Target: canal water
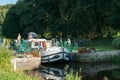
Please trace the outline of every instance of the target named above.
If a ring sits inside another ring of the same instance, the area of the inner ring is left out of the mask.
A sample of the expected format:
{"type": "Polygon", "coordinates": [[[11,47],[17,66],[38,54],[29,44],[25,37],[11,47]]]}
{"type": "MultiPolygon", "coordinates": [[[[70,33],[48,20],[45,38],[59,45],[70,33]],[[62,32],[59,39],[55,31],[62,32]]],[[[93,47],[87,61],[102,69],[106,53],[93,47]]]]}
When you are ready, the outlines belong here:
{"type": "Polygon", "coordinates": [[[32,72],[33,74],[36,73],[37,75],[37,77],[43,76],[43,77],[48,79],[51,80],[64,80],[65,78],[66,73],[68,73],[72,71],[74,72],[72,73],[77,73],[78,71],[78,75],[81,75],[82,76],[82,80],[103,80],[104,77],[107,77],[108,79],[109,80],[120,80],[120,64],[112,62],[107,62],[91,63],[82,63],[70,62],[72,63],[64,62],[55,62],[57,63],[41,64],[41,67],[37,69],[35,69],[31,71],[26,71],[24,72],[29,73],[29,76],[32,72]],[[80,70],[81,68],[81,72],[80,70]]]}

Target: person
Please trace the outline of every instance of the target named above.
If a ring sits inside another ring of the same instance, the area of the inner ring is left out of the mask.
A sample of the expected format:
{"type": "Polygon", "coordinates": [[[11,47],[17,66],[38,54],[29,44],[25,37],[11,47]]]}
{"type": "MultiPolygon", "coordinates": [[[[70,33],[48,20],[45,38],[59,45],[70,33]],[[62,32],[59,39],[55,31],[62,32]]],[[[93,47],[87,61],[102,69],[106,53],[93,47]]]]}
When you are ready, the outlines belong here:
{"type": "Polygon", "coordinates": [[[68,38],[67,42],[68,46],[71,46],[71,40],[68,38]]]}
{"type": "Polygon", "coordinates": [[[67,45],[69,52],[72,52],[71,40],[68,38],[67,43],[67,45]]]}
{"type": "Polygon", "coordinates": [[[17,39],[16,45],[17,49],[19,48],[21,41],[21,36],[19,32],[17,39]]]}
{"type": "Polygon", "coordinates": [[[40,51],[44,49],[44,48],[41,41],[40,43],[39,41],[38,46],[38,50],[40,51]]]}
{"type": "Polygon", "coordinates": [[[39,41],[38,46],[39,55],[42,55],[44,48],[42,44],[44,43],[40,42],[39,41]]]}
{"type": "Polygon", "coordinates": [[[47,46],[45,41],[44,40],[42,45],[44,49],[45,51],[47,46]]]}
{"type": "Polygon", "coordinates": [[[52,38],[52,46],[55,46],[56,43],[55,38],[52,38]]]}
{"type": "Polygon", "coordinates": [[[19,32],[17,39],[17,43],[19,44],[21,40],[21,36],[19,32]]]}

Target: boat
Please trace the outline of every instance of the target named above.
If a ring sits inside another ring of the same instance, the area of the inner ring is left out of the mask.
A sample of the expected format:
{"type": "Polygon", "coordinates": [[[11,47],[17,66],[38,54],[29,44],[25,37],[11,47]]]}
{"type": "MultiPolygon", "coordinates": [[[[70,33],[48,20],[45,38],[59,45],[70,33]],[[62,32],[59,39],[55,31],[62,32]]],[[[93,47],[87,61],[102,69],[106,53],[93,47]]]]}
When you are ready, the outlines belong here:
{"type": "Polygon", "coordinates": [[[53,62],[63,60],[69,61],[71,59],[69,50],[66,48],[58,46],[58,42],[57,41],[55,42],[51,41],[53,40],[39,39],[30,39],[27,41],[31,42],[31,48],[34,49],[38,49],[39,43],[41,42],[45,42],[46,46],[46,49],[40,51],[39,53],[41,53],[41,57],[42,55],[41,60],[42,63],[53,62]]]}
{"type": "Polygon", "coordinates": [[[54,38],[51,39],[53,40],[47,40],[43,38],[42,40],[42,38],[38,38],[38,35],[36,33],[32,32],[28,33],[28,38],[27,40],[23,40],[23,38],[21,41],[21,37],[19,33],[18,35],[18,39],[17,37],[16,43],[18,48],[16,51],[18,53],[24,53],[22,54],[26,53],[30,53],[34,56],[32,57],[37,57],[33,54],[39,53],[41,56],[41,63],[45,63],[59,61],[64,60],[68,61],[71,60],[70,53],[70,51],[66,48],[62,46],[59,46],[59,41],[58,41],[54,38]],[[40,49],[40,48],[42,44],[43,49],[40,49]]]}

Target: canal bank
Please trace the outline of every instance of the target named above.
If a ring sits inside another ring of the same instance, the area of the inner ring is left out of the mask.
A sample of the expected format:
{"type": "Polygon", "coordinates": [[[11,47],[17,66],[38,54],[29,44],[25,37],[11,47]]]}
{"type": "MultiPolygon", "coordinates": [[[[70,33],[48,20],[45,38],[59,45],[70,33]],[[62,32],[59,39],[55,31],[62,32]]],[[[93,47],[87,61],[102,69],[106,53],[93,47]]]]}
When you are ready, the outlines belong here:
{"type": "MultiPolygon", "coordinates": [[[[93,80],[94,80],[93,78],[97,78],[97,80],[100,80],[98,77],[101,77],[101,79],[102,80],[105,75],[106,77],[106,74],[108,78],[112,78],[113,78],[113,74],[112,77],[110,77],[110,75],[107,75],[110,71],[112,74],[117,73],[115,72],[118,69],[117,74],[120,69],[120,64],[117,64],[110,61],[115,58],[115,57],[120,55],[120,51],[119,50],[117,51],[107,51],[92,53],[71,53],[72,57],[72,61],[74,62],[70,62],[64,63],[64,61],[59,63],[60,62],[48,63],[44,64],[40,64],[40,66],[36,68],[30,68],[32,69],[31,71],[28,67],[25,71],[25,67],[24,70],[24,72],[28,75],[38,77],[42,76],[50,79],[55,78],[57,79],[55,80],[60,80],[65,79],[66,72],[67,73],[69,73],[71,69],[72,70],[76,72],[79,72],[80,67],[82,69],[82,73],[83,79],[81,80],[90,80],[92,76],[92,79],[93,80]],[[96,61],[93,61],[92,58],[93,56],[97,58],[96,61]],[[83,58],[83,60],[80,59],[83,58]],[[116,70],[114,71],[112,70],[116,70]],[[107,61],[109,62],[106,62],[107,61]],[[92,62],[94,63],[91,63],[92,62]]],[[[29,67],[34,65],[32,64],[31,63],[34,63],[38,61],[36,60],[40,61],[40,60],[38,57],[35,61],[35,58],[21,58],[21,59],[25,59],[21,61],[25,61],[24,63],[25,65],[28,61],[30,63],[29,67]],[[33,60],[31,59],[34,59],[33,62],[30,62],[33,60]],[[29,59],[30,59],[32,60],[30,61],[29,59]]],[[[22,63],[18,61],[17,63],[21,64],[22,63]]],[[[113,79],[116,80],[117,80],[117,78],[113,79]]]]}
{"type": "Polygon", "coordinates": [[[13,58],[11,61],[13,65],[14,71],[21,70],[31,70],[37,68],[39,68],[41,64],[41,58],[40,57],[36,57],[28,58],[24,57],[26,58],[13,58]]]}
{"type": "MultiPolygon", "coordinates": [[[[77,62],[100,62],[111,61],[115,59],[115,58],[120,56],[120,50],[116,50],[118,51],[104,51],[100,52],[88,53],[72,53],[68,54],[70,55],[70,61],[77,62]]],[[[37,68],[39,68],[41,64],[41,57],[34,57],[28,58],[25,57],[21,58],[13,58],[11,61],[13,65],[13,67],[15,71],[18,70],[29,70],[37,68]]],[[[53,62],[55,63],[58,61],[53,62]]],[[[53,58],[55,56],[54,54],[53,58]]],[[[64,56],[64,53],[63,54],[64,56]]]]}
{"type": "Polygon", "coordinates": [[[67,74],[71,72],[72,70],[75,73],[79,72],[77,73],[80,75],[82,75],[82,80],[103,80],[104,76],[105,76],[110,80],[120,80],[120,78],[116,76],[120,75],[120,64],[112,62],[105,62],[89,63],[85,63],[75,62],[65,63],[61,64],[63,63],[61,62],[57,63],[45,64],[42,64],[40,68],[32,70],[33,71],[26,70],[25,72],[26,74],[35,76],[35,74],[32,73],[36,73],[36,75],[39,75],[39,74],[48,79],[53,80],[64,80],[66,75],[67,74]],[[80,67],[81,69],[81,74],[80,71],[80,67]]]}
{"type": "Polygon", "coordinates": [[[72,61],[79,62],[98,62],[111,61],[115,59],[115,58],[120,56],[120,50],[115,50],[113,51],[103,51],[99,52],[85,53],[72,53],[70,54],[72,58],[72,61]]]}

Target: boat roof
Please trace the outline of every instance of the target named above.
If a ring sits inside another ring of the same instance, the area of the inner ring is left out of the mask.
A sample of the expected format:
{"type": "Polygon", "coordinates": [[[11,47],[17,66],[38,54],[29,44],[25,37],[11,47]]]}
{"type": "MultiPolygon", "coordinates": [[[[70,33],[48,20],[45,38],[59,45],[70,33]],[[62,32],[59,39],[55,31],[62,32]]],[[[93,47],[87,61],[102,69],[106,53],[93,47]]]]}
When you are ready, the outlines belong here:
{"type": "Polygon", "coordinates": [[[29,39],[28,41],[32,42],[30,41],[39,42],[42,41],[40,42],[44,41],[48,41],[45,39],[29,39]]]}

